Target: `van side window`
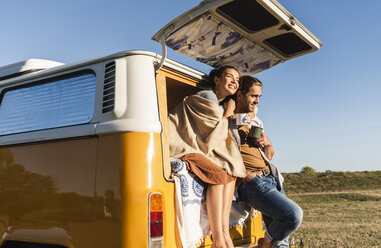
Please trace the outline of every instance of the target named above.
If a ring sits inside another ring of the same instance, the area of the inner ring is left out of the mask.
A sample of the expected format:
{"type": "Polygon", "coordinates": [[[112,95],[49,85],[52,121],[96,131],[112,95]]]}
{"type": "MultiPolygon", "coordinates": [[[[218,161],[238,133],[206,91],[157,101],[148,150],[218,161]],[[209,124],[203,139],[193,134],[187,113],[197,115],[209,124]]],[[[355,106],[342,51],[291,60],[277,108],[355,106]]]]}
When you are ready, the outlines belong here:
{"type": "Polygon", "coordinates": [[[3,92],[0,107],[0,135],[4,135],[66,126],[89,123],[92,119],[94,111],[94,107],[96,87],[96,77],[93,72],[86,71],[79,74],[63,76],[46,80],[34,82],[20,87],[8,89],[3,92]]]}

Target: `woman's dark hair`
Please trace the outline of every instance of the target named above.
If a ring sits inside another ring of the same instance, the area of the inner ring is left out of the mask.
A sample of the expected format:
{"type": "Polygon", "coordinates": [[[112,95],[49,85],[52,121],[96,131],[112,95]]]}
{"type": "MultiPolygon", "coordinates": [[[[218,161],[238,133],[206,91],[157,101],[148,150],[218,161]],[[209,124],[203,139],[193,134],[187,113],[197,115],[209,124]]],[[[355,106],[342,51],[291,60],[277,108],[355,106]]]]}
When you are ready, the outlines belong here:
{"type": "Polygon", "coordinates": [[[224,65],[226,66],[222,66],[218,68],[211,70],[209,74],[209,79],[211,83],[213,90],[215,87],[214,78],[216,77],[220,77],[225,70],[228,69],[233,69],[237,71],[238,71],[235,67],[228,65],[224,65]]]}

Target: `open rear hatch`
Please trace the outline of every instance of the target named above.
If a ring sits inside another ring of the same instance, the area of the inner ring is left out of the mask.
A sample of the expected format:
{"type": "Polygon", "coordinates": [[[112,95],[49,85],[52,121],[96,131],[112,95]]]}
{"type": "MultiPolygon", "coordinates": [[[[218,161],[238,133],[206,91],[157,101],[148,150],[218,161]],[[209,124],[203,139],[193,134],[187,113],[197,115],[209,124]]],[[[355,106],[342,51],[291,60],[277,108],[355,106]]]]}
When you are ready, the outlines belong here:
{"type": "Polygon", "coordinates": [[[205,63],[213,67],[218,67],[222,65],[234,65],[242,74],[251,75],[267,69],[281,62],[318,50],[322,45],[320,41],[275,0],[204,0],[199,5],[176,18],[154,35],[152,39],[166,45],[176,51],[184,54],[200,62],[205,63]]]}

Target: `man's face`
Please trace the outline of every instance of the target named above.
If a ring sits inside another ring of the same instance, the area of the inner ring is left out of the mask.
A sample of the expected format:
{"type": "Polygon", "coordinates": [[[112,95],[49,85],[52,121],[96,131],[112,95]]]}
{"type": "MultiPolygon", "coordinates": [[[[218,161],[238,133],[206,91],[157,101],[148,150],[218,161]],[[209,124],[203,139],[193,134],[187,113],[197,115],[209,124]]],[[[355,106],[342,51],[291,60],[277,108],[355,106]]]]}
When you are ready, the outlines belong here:
{"type": "Polygon", "coordinates": [[[255,106],[259,103],[259,99],[261,96],[261,86],[253,85],[248,92],[244,96],[240,90],[237,93],[237,105],[245,112],[254,112],[255,108],[255,106]]]}

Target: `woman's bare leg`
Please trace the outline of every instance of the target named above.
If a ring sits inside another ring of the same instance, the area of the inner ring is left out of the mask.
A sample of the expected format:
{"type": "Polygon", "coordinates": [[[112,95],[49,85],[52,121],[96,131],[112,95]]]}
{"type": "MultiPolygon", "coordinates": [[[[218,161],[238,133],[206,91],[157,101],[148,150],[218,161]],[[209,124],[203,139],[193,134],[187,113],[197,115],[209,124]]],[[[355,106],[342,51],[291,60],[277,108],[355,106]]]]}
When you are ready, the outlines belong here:
{"type": "Polygon", "coordinates": [[[213,240],[212,248],[226,248],[225,240],[222,225],[223,225],[222,220],[223,201],[224,185],[211,185],[209,184],[207,189],[206,196],[206,200],[207,212],[213,240]]]}
{"type": "Polygon", "coordinates": [[[234,246],[230,236],[229,229],[229,220],[232,202],[235,186],[235,180],[225,185],[224,186],[223,198],[222,215],[222,227],[226,244],[228,248],[234,248],[234,246]]]}

